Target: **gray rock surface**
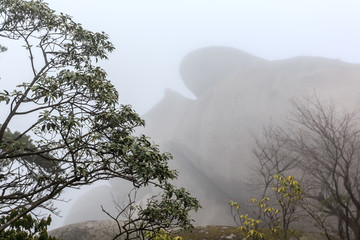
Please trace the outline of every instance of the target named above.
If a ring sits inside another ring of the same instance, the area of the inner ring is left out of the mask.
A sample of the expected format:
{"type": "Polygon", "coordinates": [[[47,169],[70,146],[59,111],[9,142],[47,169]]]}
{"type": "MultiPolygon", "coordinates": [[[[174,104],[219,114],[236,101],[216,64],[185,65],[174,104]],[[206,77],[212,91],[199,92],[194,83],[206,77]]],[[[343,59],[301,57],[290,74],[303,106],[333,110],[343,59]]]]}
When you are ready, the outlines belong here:
{"type": "MultiPolygon", "coordinates": [[[[51,231],[49,231],[49,235],[58,238],[56,239],[71,240],[109,240],[114,238],[118,231],[118,229],[115,221],[109,221],[89,221],[75,224],[71,224],[51,231]]],[[[118,238],[118,240],[126,239],[124,238],[118,238]]]]}
{"type": "MultiPolygon", "coordinates": [[[[254,174],[250,169],[253,165],[252,151],[254,146],[254,135],[259,136],[263,127],[273,122],[280,123],[284,117],[288,115],[290,107],[289,98],[311,96],[315,93],[321,100],[334,102],[341,108],[354,110],[360,106],[360,65],[347,63],[338,60],[315,57],[297,57],[290,59],[275,61],[267,61],[233,48],[223,47],[207,47],[193,52],[187,55],[182,62],[180,70],[185,83],[196,96],[195,100],[189,99],[171,90],[167,90],[163,99],[152,109],[143,116],[147,124],[146,128],[141,131],[152,138],[163,150],[171,152],[174,156],[171,166],[179,170],[180,174],[178,183],[187,188],[202,201],[203,208],[195,217],[197,224],[232,224],[227,203],[230,199],[241,202],[243,207],[252,194],[247,184],[254,174]]],[[[79,210],[74,208],[71,214],[76,215],[79,210]]],[[[78,202],[85,201],[79,198],[78,202]]]]}
{"type": "Polygon", "coordinates": [[[289,114],[290,106],[289,98],[298,97],[306,97],[315,94],[325,101],[333,101],[341,107],[353,110],[360,106],[360,65],[347,63],[336,60],[317,57],[299,57],[277,61],[269,61],[255,57],[236,49],[224,47],[208,47],[193,52],[186,56],[181,65],[181,74],[186,84],[197,97],[196,101],[181,97],[178,93],[168,91],[163,100],[143,116],[147,123],[144,133],[152,137],[155,142],[174,155],[172,166],[180,171],[179,183],[189,189],[200,198],[204,207],[196,217],[199,223],[206,224],[232,224],[227,203],[230,199],[242,202],[242,206],[246,205],[247,200],[251,198],[251,192],[247,184],[254,174],[250,169],[253,164],[254,135],[259,136],[264,126],[268,125],[272,122],[280,122],[289,114]]]}
{"type": "MultiPolygon", "coordinates": [[[[90,222],[86,222],[74,224],[57,229],[50,232],[51,235],[58,238],[58,239],[63,238],[63,240],[104,240],[111,239],[111,235],[117,234],[117,229],[114,228],[113,222],[107,221],[92,221],[90,222]]],[[[204,239],[208,240],[231,239],[244,239],[241,231],[237,227],[231,226],[198,226],[190,232],[188,231],[175,233],[174,235],[179,235],[184,237],[184,239],[204,239]]],[[[297,237],[294,236],[289,239],[291,240],[325,240],[326,238],[322,233],[307,232],[304,228],[300,233],[296,233],[297,237]]],[[[125,239],[124,237],[116,239],[119,240],[125,239]]]]}

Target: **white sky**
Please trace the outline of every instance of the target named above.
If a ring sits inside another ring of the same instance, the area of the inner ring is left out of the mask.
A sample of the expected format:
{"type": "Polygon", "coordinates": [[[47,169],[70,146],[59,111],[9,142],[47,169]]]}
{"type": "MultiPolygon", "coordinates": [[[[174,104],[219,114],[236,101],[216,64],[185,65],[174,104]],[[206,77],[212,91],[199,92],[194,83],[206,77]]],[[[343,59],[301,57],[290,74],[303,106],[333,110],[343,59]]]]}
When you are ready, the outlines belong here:
{"type": "MultiPolygon", "coordinates": [[[[141,115],[148,110],[162,98],[165,88],[170,88],[180,92],[186,96],[192,96],[183,84],[178,72],[179,63],[185,54],[194,49],[212,45],[221,45],[234,47],[266,59],[281,59],[301,55],[320,56],[332,58],[338,58],[344,61],[360,63],[360,13],[360,1],[355,0],[221,0],[70,0],[46,0],[52,9],[66,13],[74,17],[75,21],[82,23],[85,28],[95,31],[104,31],[110,35],[110,39],[115,45],[116,51],[110,55],[110,60],[103,64],[110,78],[119,90],[121,103],[131,104],[141,115]]],[[[6,81],[3,77],[1,85],[6,81]]],[[[0,59],[1,64],[5,56],[0,59]]]]}

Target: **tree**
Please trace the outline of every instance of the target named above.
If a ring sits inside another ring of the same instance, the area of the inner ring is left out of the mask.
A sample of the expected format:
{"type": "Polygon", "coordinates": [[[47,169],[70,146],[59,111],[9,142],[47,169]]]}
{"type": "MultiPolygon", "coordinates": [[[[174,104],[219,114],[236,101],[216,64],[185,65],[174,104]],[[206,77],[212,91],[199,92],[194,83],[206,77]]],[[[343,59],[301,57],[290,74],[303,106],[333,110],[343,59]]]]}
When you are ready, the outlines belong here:
{"type": "MultiPolygon", "coordinates": [[[[189,197],[189,193],[184,188],[176,189],[170,183],[165,187],[169,188],[163,194],[150,197],[147,201],[145,206],[136,203],[137,189],[133,189],[128,195],[128,201],[124,204],[117,203],[116,206],[119,211],[117,215],[113,216],[102,207],[103,212],[116,222],[118,228],[118,232],[112,239],[117,239],[121,237],[125,237],[125,239],[141,239],[145,240],[152,239],[158,240],[156,239],[173,240],[172,233],[179,230],[179,226],[183,226],[182,229],[187,230],[192,230],[191,220],[188,215],[188,211],[189,211],[199,204],[196,199],[189,197]]],[[[178,237],[174,237],[174,240],[181,240],[182,238],[178,237]]]]}
{"type": "MultiPolygon", "coordinates": [[[[8,228],[0,233],[1,239],[12,240],[18,240],[22,239],[31,240],[55,240],[57,239],[48,235],[47,230],[47,226],[49,226],[51,222],[51,217],[49,216],[46,218],[39,220],[35,219],[31,214],[27,214],[22,217],[16,222],[12,223],[8,228]]],[[[13,210],[8,216],[2,216],[0,219],[0,223],[5,223],[14,216],[18,214],[17,210],[13,210]]]]}
{"type": "MultiPolygon", "coordinates": [[[[102,59],[106,59],[114,47],[105,33],[95,33],[84,29],[80,24],[73,21],[70,16],[56,13],[40,0],[1,0],[0,5],[0,37],[22,42],[29,56],[29,64],[32,74],[31,78],[18,85],[16,89],[10,92],[5,90],[0,92],[0,102],[2,107],[8,107],[8,113],[0,127],[0,216],[12,216],[1,223],[0,233],[29,213],[36,214],[41,208],[58,213],[51,200],[58,198],[65,188],[76,188],[101,180],[120,178],[131,182],[138,188],[151,184],[169,195],[179,190],[169,182],[177,177],[177,172],[168,168],[168,162],[171,158],[170,154],[160,152],[158,146],[154,144],[144,135],[137,136],[133,134],[136,127],[142,127],[146,124],[130,107],[118,104],[118,93],[106,76],[106,72],[94,63],[102,59]],[[11,130],[13,120],[18,117],[25,119],[24,126],[18,126],[15,132],[11,130]]],[[[182,210],[186,220],[171,223],[181,227],[192,227],[188,213],[192,210],[197,210],[199,203],[187,193],[179,197],[178,211],[182,210]]],[[[174,211],[174,221],[179,219],[174,211]]]]}
{"type": "Polygon", "coordinates": [[[304,191],[305,200],[303,208],[315,221],[319,227],[323,229],[330,240],[333,231],[342,239],[360,239],[360,161],[360,134],[358,112],[342,113],[337,111],[334,104],[323,105],[318,98],[314,97],[303,100],[294,100],[292,117],[286,123],[284,127],[274,127],[266,130],[262,141],[258,141],[256,155],[260,165],[259,169],[265,180],[274,170],[283,173],[292,173],[297,176],[304,191]]]}
{"type": "Polygon", "coordinates": [[[293,232],[290,228],[290,224],[299,220],[299,215],[297,211],[303,198],[303,192],[299,183],[291,176],[283,177],[277,174],[273,177],[275,182],[272,186],[273,195],[271,195],[272,200],[266,196],[259,200],[253,198],[249,201],[257,206],[258,211],[255,211],[256,219],[252,218],[247,214],[245,215],[241,213],[240,205],[236,202],[230,200],[231,212],[235,222],[239,227],[240,230],[245,234],[245,238],[248,239],[261,240],[266,239],[264,232],[261,231],[260,227],[267,227],[270,231],[274,239],[280,239],[287,240],[293,237],[293,232]]]}
{"type": "Polygon", "coordinates": [[[145,236],[151,239],[158,240],[183,240],[183,238],[179,236],[174,237],[170,234],[166,232],[162,231],[161,231],[157,233],[153,233],[151,232],[145,236]]]}

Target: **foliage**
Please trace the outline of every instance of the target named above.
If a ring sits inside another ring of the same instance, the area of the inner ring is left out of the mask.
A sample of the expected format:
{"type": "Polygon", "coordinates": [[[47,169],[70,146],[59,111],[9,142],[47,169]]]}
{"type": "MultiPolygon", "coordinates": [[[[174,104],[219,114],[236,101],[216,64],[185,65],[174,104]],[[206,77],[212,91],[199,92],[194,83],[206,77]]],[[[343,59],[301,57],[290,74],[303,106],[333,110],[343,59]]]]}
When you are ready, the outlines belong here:
{"type": "Polygon", "coordinates": [[[162,230],[159,230],[161,231],[154,233],[156,232],[148,232],[146,235],[146,236],[148,239],[157,240],[183,240],[183,238],[179,236],[174,237],[170,234],[162,230]]]}
{"type": "MultiPolygon", "coordinates": [[[[11,224],[6,230],[0,233],[0,238],[6,240],[57,240],[53,237],[47,235],[47,226],[49,226],[51,221],[50,215],[48,218],[39,220],[34,219],[30,214],[26,214],[16,222],[11,224]]],[[[4,224],[18,214],[17,210],[13,210],[8,216],[2,216],[0,219],[1,224],[4,224]]]]}
{"type": "MultiPolygon", "coordinates": [[[[178,235],[183,237],[184,240],[204,240],[204,239],[208,240],[231,239],[244,239],[244,233],[238,230],[238,227],[232,226],[216,226],[213,225],[209,226],[199,226],[195,227],[193,231],[179,231],[178,235]]],[[[325,240],[326,238],[321,233],[317,232],[310,232],[305,229],[302,231],[298,230],[294,230],[293,239],[310,240],[325,240]]],[[[278,238],[274,238],[270,230],[265,228],[258,229],[263,233],[266,240],[278,240],[278,238]]]]}
{"type": "Polygon", "coordinates": [[[302,189],[298,182],[291,176],[283,177],[275,174],[274,179],[276,179],[276,184],[272,189],[275,194],[276,203],[271,204],[269,197],[264,197],[261,201],[254,198],[249,201],[254,204],[255,204],[259,210],[257,216],[257,220],[251,217],[247,214],[241,214],[240,209],[240,205],[236,202],[230,200],[230,204],[233,217],[239,228],[245,235],[246,239],[260,240],[265,239],[264,233],[260,231],[260,226],[266,226],[271,232],[274,238],[287,240],[291,237],[289,233],[293,232],[289,228],[290,223],[297,220],[296,210],[299,206],[300,202],[303,198],[303,194],[302,189]]]}
{"type": "Polygon", "coordinates": [[[264,233],[261,232],[259,228],[259,224],[262,222],[259,220],[257,220],[250,217],[249,217],[247,213],[246,215],[240,215],[240,221],[241,225],[238,229],[242,231],[244,234],[245,239],[259,240],[263,240],[264,238],[264,233]]]}
{"type": "MultiPolygon", "coordinates": [[[[178,176],[176,171],[169,168],[168,161],[172,158],[170,154],[161,152],[158,146],[153,143],[144,135],[137,136],[133,134],[136,127],[142,127],[146,124],[131,107],[126,105],[118,105],[118,92],[108,79],[105,71],[95,64],[98,60],[106,59],[114,47],[105,33],[95,33],[87,30],[63,13],[57,14],[41,0],[1,0],[0,5],[0,37],[20,41],[29,57],[29,68],[33,75],[11,91],[0,91],[0,103],[4,108],[4,120],[0,127],[0,187],[2,191],[0,198],[0,216],[11,216],[0,224],[1,233],[30,213],[36,214],[38,208],[43,208],[58,213],[51,200],[58,198],[65,188],[77,188],[97,181],[118,178],[132,182],[135,187],[139,188],[150,184],[164,192],[162,201],[154,200],[144,212],[143,216],[147,216],[158,225],[166,220],[166,225],[191,228],[191,221],[188,214],[199,207],[199,203],[182,189],[177,189],[169,183],[178,176]],[[10,130],[16,117],[24,119],[23,126],[17,126],[15,132],[10,130]],[[169,216],[175,216],[169,225],[169,216]]],[[[24,66],[18,66],[20,71],[27,70],[24,66]]]]}
{"type": "Polygon", "coordinates": [[[200,206],[198,201],[196,198],[190,197],[190,194],[183,188],[176,188],[172,185],[168,184],[166,187],[166,191],[162,194],[161,199],[158,199],[154,197],[149,199],[147,205],[146,209],[140,209],[139,214],[143,219],[147,219],[159,226],[163,228],[167,228],[174,227],[174,222],[178,223],[182,226],[187,226],[183,229],[187,230],[191,230],[193,228],[192,224],[192,219],[189,218],[188,212],[193,209],[197,211],[200,206]]]}
{"type": "Polygon", "coordinates": [[[288,176],[285,178],[279,175],[275,175],[274,177],[277,181],[277,186],[272,188],[275,193],[276,202],[279,206],[279,209],[275,210],[272,208],[268,208],[263,211],[266,212],[274,212],[274,214],[270,214],[269,219],[272,221],[280,223],[274,228],[272,228],[273,235],[279,235],[280,231],[279,230],[281,227],[283,233],[281,237],[284,239],[288,239],[290,237],[289,234],[293,232],[289,229],[291,223],[298,221],[300,217],[297,211],[301,206],[303,198],[303,191],[299,183],[295,180],[293,176],[288,176]],[[276,218],[277,212],[281,213],[281,217],[276,218]]]}
{"type": "Polygon", "coordinates": [[[118,229],[118,234],[112,239],[117,239],[125,236],[126,239],[146,239],[150,236],[156,237],[160,239],[168,237],[169,239],[171,235],[165,233],[175,229],[179,230],[179,226],[184,230],[193,230],[192,220],[189,216],[189,211],[193,210],[197,211],[200,205],[197,199],[190,196],[190,194],[183,188],[177,188],[170,184],[166,184],[166,189],[161,194],[150,197],[146,202],[145,206],[137,203],[136,197],[138,189],[134,188],[128,195],[128,200],[124,206],[117,202],[117,208],[120,212],[115,216],[112,215],[103,208],[101,210],[117,223],[118,229]]]}

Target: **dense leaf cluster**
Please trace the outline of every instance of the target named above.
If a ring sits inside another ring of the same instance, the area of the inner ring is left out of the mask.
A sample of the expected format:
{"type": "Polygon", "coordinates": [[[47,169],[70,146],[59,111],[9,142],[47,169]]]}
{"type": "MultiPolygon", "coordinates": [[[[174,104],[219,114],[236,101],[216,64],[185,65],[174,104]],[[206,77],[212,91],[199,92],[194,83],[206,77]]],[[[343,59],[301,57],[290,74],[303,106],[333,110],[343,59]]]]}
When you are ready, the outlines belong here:
{"type": "MultiPolygon", "coordinates": [[[[0,238],[6,240],[56,240],[56,238],[49,236],[47,232],[47,226],[49,226],[51,222],[50,215],[48,218],[39,220],[33,218],[30,214],[26,214],[21,218],[17,221],[13,223],[4,231],[0,232],[0,238]]],[[[18,214],[18,210],[14,210],[7,216],[2,216],[0,219],[0,224],[4,224],[18,214]]]]}

